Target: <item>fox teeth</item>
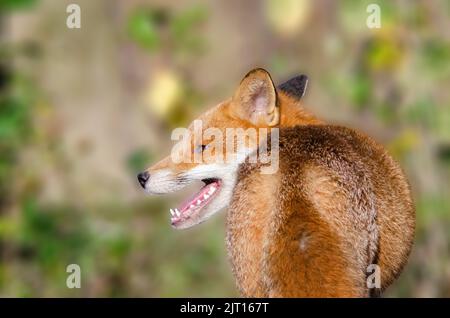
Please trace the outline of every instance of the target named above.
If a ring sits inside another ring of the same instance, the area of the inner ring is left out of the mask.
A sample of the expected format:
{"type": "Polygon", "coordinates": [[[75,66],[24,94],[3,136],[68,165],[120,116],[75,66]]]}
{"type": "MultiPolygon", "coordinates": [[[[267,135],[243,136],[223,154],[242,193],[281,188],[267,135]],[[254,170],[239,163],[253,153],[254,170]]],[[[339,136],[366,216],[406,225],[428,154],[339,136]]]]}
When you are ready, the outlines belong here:
{"type": "Polygon", "coordinates": [[[197,200],[196,204],[197,202],[197,205],[199,205],[201,204],[201,200],[197,200]]]}
{"type": "Polygon", "coordinates": [[[175,213],[173,210],[173,209],[170,209],[170,212],[173,217],[175,213]]]}
{"type": "Polygon", "coordinates": [[[190,208],[194,208],[195,207],[192,203],[192,205],[190,205],[190,208]]]}
{"type": "Polygon", "coordinates": [[[175,209],[175,212],[178,217],[180,217],[181,214],[178,209],[175,209]]]}
{"type": "Polygon", "coordinates": [[[204,194],[203,198],[204,196],[204,199],[208,199],[210,196],[208,194],[204,194]]]}

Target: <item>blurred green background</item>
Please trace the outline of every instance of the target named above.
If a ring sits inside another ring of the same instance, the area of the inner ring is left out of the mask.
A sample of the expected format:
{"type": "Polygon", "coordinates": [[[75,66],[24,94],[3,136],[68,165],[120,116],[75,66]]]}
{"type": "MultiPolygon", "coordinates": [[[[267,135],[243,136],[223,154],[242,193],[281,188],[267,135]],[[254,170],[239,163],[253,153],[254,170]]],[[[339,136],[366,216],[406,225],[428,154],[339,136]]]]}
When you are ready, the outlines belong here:
{"type": "Polygon", "coordinates": [[[168,208],[180,200],[180,196],[150,197],[143,194],[135,179],[135,174],[170,152],[170,130],[187,124],[199,113],[231,95],[243,75],[253,67],[264,67],[271,72],[275,81],[279,82],[301,72],[310,78],[305,104],[308,109],[326,120],[361,129],[385,144],[406,171],[413,189],[418,219],[415,247],[401,278],[385,293],[386,297],[450,297],[450,1],[373,1],[381,6],[381,29],[369,29],[366,25],[368,1],[304,1],[298,0],[228,1],[0,0],[0,296],[19,297],[35,296],[98,297],[121,296],[237,296],[225,250],[224,212],[192,230],[176,231],[170,228],[168,208]],[[66,266],[72,263],[81,265],[81,289],[66,288],[66,266]],[[71,2],[81,6],[81,29],[68,29],[66,7],[71,2]]]}

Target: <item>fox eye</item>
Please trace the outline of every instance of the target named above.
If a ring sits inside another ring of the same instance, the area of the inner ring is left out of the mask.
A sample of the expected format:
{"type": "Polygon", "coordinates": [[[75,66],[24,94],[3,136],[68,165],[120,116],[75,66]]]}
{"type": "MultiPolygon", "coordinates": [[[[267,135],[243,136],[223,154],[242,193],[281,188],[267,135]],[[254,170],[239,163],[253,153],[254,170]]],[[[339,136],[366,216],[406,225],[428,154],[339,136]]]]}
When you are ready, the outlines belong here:
{"type": "Polygon", "coordinates": [[[208,145],[200,144],[202,145],[198,145],[195,150],[197,153],[201,153],[206,149],[208,145]]]}

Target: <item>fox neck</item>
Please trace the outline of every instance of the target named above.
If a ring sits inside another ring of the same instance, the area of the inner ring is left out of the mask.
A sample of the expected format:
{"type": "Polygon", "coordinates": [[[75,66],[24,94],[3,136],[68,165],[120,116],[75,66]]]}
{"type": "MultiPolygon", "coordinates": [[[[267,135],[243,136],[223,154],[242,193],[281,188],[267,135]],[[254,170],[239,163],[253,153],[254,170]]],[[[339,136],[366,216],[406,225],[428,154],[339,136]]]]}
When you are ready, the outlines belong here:
{"type": "Polygon", "coordinates": [[[306,110],[302,105],[300,101],[296,101],[284,95],[280,95],[280,114],[280,127],[290,127],[298,125],[312,125],[323,124],[323,122],[311,113],[306,110]]]}

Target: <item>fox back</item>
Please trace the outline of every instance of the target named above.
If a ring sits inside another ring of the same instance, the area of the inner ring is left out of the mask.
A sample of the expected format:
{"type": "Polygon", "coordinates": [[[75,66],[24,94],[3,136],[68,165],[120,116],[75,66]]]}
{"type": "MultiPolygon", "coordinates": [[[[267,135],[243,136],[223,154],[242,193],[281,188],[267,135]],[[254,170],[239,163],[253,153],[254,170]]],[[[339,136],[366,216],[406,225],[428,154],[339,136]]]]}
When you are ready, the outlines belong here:
{"type": "Polygon", "coordinates": [[[280,157],[279,169],[275,176],[259,174],[260,165],[248,163],[241,165],[228,214],[227,243],[229,254],[238,286],[243,295],[265,297],[365,297],[384,290],[399,274],[409,255],[414,235],[415,215],[408,184],[400,168],[381,146],[368,137],[348,128],[325,125],[306,125],[280,129],[279,151],[280,157]],[[371,264],[379,265],[381,283],[380,290],[369,290],[367,284],[368,269],[371,264]]]}

